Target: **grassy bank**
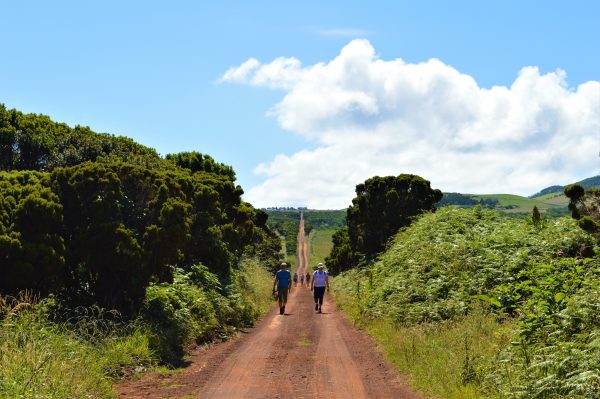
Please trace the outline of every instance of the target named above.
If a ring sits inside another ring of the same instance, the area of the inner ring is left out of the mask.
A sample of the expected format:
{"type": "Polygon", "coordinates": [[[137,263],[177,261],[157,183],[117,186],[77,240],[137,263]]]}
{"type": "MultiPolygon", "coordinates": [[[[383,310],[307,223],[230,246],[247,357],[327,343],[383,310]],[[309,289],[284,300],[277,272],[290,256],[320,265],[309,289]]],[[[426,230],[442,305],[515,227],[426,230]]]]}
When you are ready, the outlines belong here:
{"type": "Polygon", "coordinates": [[[114,313],[95,308],[69,310],[58,310],[52,300],[36,301],[30,297],[10,298],[0,297],[0,399],[31,398],[65,399],[84,398],[114,398],[112,386],[116,379],[145,370],[165,361],[173,363],[186,347],[215,338],[221,339],[241,327],[249,325],[268,309],[271,304],[270,296],[272,277],[256,259],[244,259],[236,273],[231,286],[219,288],[217,279],[209,273],[178,274],[173,284],[150,287],[147,294],[145,318],[125,322],[114,313]]]}
{"type": "Polygon", "coordinates": [[[481,399],[487,397],[480,387],[482,371],[492,368],[495,354],[501,349],[509,346],[515,327],[509,322],[500,322],[494,317],[480,310],[453,322],[407,326],[397,325],[385,319],[363,320],[364,311],[356,300],[342,292],[335,291],[336,304],[370,335],[375,338],[386,357],[396,368],[399,372],[407,376],[412,386],[419,391],[431,397],[453,399],[481,399]]]}
{"type": "Polygon", "coordinates": [[[22,297],[18,299],[1,298],[0,310],[5,316],[0,323],[0,398],[108,398],[113,396],[111,384],[111,380],[124,375],[132,370],[145,368],[155,364],[157,359],[150,347],[148,330],[140,326],[132,324],[126,325],[116,322],[113,315],[98,313],[79,316],[64,323],[53,322],[47,308],[48,301],[36,304],[31,298],[22,297]]]}
{"type": "Polygon", "coordinates": [[[377,338],[391,360],[401,370],[409,374],[415,387],[437,398],[600,398],[600,318],[598,308],[600,301],[600,257],[587,257],[595,249],[594,239],[585,233],[569,218],[548,220],[538,225],[522,220],[503,217],[497,213],[480,210],[443,209],[424,216],[396,236],[388,251],[380,256],[380,260],[361,270],[351,270],[333,279],[337,301],[353,320],[377,338]]]}

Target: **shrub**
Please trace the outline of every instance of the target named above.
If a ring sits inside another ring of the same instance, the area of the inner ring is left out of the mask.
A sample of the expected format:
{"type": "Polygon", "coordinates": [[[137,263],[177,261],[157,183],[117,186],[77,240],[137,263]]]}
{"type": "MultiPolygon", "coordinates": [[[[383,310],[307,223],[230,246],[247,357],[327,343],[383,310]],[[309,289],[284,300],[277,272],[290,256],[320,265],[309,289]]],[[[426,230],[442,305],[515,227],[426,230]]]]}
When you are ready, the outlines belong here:
{"type": "Polygon", "coordinates": [[[444,209],[425,215],[404,231],[399,233],[388,251],[382,255],[380,260],[364,270],[346,272],[334,280],[335,288],[355,300],[351,316],[367,327],[376,324],[378,320],[386,320],[403,329],[415,326],[430,326],[434,329],[472,317],[473,311],[482,307],[499,320],[510,320],[517,330],[511,346],[498,349],[490,367],[475,377],[468,366],[464,370],[469,384],[478,384],[485,392],[485,397],[536,398],[598,398],[600,377],[600,318],[598,314],[600,299],[600,258],[594,257],[595,239],[578,227],[577,221],[567,218],[555,219],[537,226],[524,220],[506,218],[488,210],[444,209]]]}

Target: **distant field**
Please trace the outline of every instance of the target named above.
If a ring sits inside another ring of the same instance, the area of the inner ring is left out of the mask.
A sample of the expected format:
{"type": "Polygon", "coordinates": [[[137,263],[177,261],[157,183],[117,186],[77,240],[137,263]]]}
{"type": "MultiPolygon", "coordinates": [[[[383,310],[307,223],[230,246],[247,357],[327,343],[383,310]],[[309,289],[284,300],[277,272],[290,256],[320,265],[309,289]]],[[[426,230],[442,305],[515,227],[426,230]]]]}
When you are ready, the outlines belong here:
{"type": "Polygon", "coordinates": [[[561,205],[567,206],[569,202],[569,200],[562,192],[560,193],[552,193],[533,198],[533,199],[542,201],[546,203],[557,205],[561,205]]]}
{"type": "Polygon", "coordinates": [[[332,247],[332,236],[335,230],[313,230],[309,236],[310,250],[310,264],[311,270],[319,263],[324,261],[325,257],[329,255],[331,251],[332,247]]]}
{"type": "Polygon", "coordinates": [[[530,212],[535,205],[542,212],[551,208],[565,207],[568,202],[564,196],[561,198],[555,196],[558,194],[548,194],[540,197],[530,198],[509,194],[477,194],[469,196],[476,200],[483,199],[495,199],[499,201],[498,206],[501,207],[511,207],[511,209],[502,210],[508,212],[530,212]]]}

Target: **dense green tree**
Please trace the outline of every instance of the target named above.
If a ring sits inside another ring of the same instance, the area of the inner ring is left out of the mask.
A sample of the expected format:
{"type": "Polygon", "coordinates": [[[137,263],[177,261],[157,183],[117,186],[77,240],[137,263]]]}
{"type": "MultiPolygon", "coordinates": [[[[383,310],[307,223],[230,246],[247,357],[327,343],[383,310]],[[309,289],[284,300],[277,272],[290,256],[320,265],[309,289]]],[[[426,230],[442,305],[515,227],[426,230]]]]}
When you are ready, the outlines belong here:
{"type": "Polygon", "coordinates": [[[121,163],[84,163],[76,166],[56,169],[50,174],[35,172],[3,172],[0,176],[0,254],[2,275],[0,291],[13,293],[25,289],[32,289],[42,294],[63,289],[77,303],[96,303],[130,313],[139,307],[149,282],[171,281],[174,266],[186,269],[201,262],[227,282],[232,268],[246,251],[257,254],[272,268],[278,259],[279,241],[266,225],[266,214],[241,201],[242,190],[225,175],[203,172],[192,173],[185,169],[159,170],[121,163]]]}
{"type": "Polygon", "coordinates": [[[357,195],[352,201],[353,205],[348,208],[347,213],[348,232],[351,244],[353,248],[370,258],[385,249],[388,239],[397,232],[399,228],[409,225],[413,217],[425,211],[431,211],[435,209],[435,204],[441,200],[442,194],[440,190],[431,189],[430,182],[416,175],[403,174],[396,177],[392,176],[382,177],[376,176],[367,180],[362,184],[357,185],[356,190],[357,195]]]}
{"type": "Polygon", "coordinates": [[[217,162],[211,157],[194,151],[192,152],[183,152],[175,154],[167,154],[165,159],[173,163],[179,167],[195,172],[203,171],[229,177],[230,181],[235,181],[235,173],[232,167],[217,162]]]}
{"type": "Polygon", "coordinates": [[[586,191],[581,184],[573,184],[565,187],[564,193],[570,200],[568,207],[572,214],[572,217],[578,220],[581,228],[595,236],[600,244],[600,189],[596,188],[590,188],[586,191]]]}
{"type": "Polygon", "coordinates": [[[243,190],[236,183],[233,169],[197,152],[176,154],[162,160],[155,151],[127,138],[95,133],[86,127],[71,128],[42,115],[26,114],[0,106],[0,293],[15,293],[28,289],[42,295],[54,292],[76,305],[93,303],[132,314],[139,308],[150,283],[171,282],[175,268],[188,270],[201,263],[220,277],[225,287],[242,256],[247,253],[260,257],[268,267],[273,268],[279,259],[280,241],[267,225],[267,215],[241,200],[243,190]]]}
{"type": "Polygon", "coordinates": [[[392,176],[383,177],[375,176],[356,186],[356,197],[352,200],[352,204],[347,210],[347,231],[340,232],[335,238],[332,254],[328,259],[327,267],[335,273],[357,265],[358,261],[362,259],[369,261],[386,248],[386,244],[390,237],[397,233],[400,228],[408,226],[414,217],[423,212],[435,210],[435,204],[440,201],[443,195],[441,191],[430,187],[430,182],[416,175],[402,174],[396,177],[392,176]]]}
{"type": "Polygon", "coordinates": [[[333,274],[338,274],[346,270],[348,270],[357,265],[361,257],[361,255],[353,250],[348,233],[348,229],[346,227],[335,232],[332,237],[333,246],[330,255],[325,260],[329,272],[333,274]]]}
{"type": "Polygon", "coordinates": [[[26,170],[49,171],[61,166],[72,166],[89,161],[115,162],[116,161],[132,163],[151,168],[167,168],[171,163],[163,160],[159,157],[155,150],[141,145],[129,138],[104,134],[95,133],[90,128],[78,126],[71,128],[67,124],[54,122],[48,116],[33,114],[24,114],[15,110],[7,110],[5,106],[0,103],[0,170],[26,170]]]}
{"type": "Polygon", "coordinates": [[[62,219],[62,207],[57,196],[49,190],[44,180],[45,175],[35,172],[20,172],[12,173],[0,172],[0,292],[14,294],[26,289],[31,289],[43,295],[62,286],[66,275],[65,266],[66,249],[61,235],[62,219]]]}

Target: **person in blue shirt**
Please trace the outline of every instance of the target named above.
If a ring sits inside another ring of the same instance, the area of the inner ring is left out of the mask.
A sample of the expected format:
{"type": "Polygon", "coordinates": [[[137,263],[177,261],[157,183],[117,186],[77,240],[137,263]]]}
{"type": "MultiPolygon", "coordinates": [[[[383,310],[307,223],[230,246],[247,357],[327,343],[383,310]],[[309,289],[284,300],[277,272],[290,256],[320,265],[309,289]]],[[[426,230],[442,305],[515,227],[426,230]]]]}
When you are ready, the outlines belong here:
{"type": "Polygon", "coordinates": [[[287,265],[284,261],[280,266],[280,270],[276,272],[273,288],[273,293],[277,287],[277,293],[279,306],[281,315],[285,314],[285,306],[287,302],[288,294],[291,289],[291,273],[286,269],[287,265]]]}
{"type": "Polygon", "coordinates": [[[325,290],[329,291],[329,282],[328,275],[326,271],[324,271],[324,266],[321,262],[318,265],[317,271],[314,272],[311,283],[311,290],[314,294],[315,310],[322,314],[321,306],[322,308],[325,290]]]}

